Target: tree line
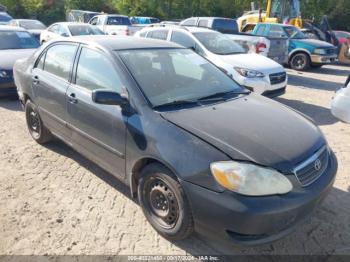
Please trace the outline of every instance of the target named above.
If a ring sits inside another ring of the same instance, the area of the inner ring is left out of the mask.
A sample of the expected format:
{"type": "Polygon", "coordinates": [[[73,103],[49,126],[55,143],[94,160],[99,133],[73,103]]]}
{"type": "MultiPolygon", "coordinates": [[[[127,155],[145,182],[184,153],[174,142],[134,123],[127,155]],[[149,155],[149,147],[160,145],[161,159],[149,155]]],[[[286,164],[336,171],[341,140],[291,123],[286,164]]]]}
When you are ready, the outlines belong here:
{"type": "MultiPolygon", "coordinates": [[[[7,6],[10,14],[16,18],[36,18],[42,21],[48,25],[54,22],[60,21],[64,21],[68,10],[76,9],[88,10],[109,13],[115,13],[133,16],[148,16],[157,17],[164,20],[177,19],[181,19],[193,16],[215,16],[235,18],[241,16],[244,11],[250,10],[252,0],[15,0],[0,0],[0,4],[7,6]]],[[[331,24],[334,29],[350,31],[350,0],[301,0],[302,18],[318,21],[324,15],[328,16],[331,24]]],[[[264,11],[266,7],[266,0],[257,0],[255,5],[261,7],[264,11]]]]}

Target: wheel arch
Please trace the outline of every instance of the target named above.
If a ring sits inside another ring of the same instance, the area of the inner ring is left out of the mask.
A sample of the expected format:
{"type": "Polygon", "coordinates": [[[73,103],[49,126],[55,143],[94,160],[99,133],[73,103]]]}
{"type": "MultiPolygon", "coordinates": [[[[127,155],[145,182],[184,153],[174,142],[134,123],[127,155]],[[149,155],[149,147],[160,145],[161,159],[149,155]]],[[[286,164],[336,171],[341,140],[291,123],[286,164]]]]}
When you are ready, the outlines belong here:
{"type": "Polygon", "coordinates": [[[299,53],[302,53],[307,54],[311,59],[311,53],[306,49],[298,48],[300,49],[296,49],[292,51],[289,55],[289,61],[295,54],[299,53]]]}
{"type": "Polygon", "coordinates": [[[147,166],[153,164],[158,164],[170,170],[179,181],[178,176],[176,172],[170,165],[159,159],[155,157],[149,156],[151,157],[145,157],[141,158],[134,163],[131,169],[131,171],[129,177],[129,183],[132,197],[135,198],[137,197],[137,193],[138,181],[139,181],[142,170],[147,166]]]}

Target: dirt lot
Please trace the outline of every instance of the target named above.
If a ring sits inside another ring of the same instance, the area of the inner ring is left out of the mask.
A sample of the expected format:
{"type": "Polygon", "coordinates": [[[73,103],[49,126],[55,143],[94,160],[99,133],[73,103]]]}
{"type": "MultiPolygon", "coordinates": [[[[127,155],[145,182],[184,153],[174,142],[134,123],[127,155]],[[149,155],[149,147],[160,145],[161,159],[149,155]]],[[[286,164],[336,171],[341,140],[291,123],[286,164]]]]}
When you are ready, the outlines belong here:
{"type": "Polygon", "coordinates": [[[40,146],[31,140],[25,126],[24,115],[17,101],[0,100],[0,254],[101,254],[105,255],[128,254],[159,254],[163,255],[206,254],[217,254],[221,252],[235,254],[350,254],[350,126],[337,121],[330,113],[329,109],[334,90],[344,83],[350,67],[328,66],[320,70],[304,73],[289,71],[290,83],[287,94],[277,100],[298,110],[313,118],[324,132],[339,161],[339,171],[334,188],[330,195],[309,220],[288,237],[276,243],[256,248],[226,248],[220,250],[209,241],[205,241],[196,236],[180,243],[172,243],[159,236],[146,221],[137,203],[130,199],[128,189],[111,176],[60,142],[56,142],[45,147],[40,146]]]}

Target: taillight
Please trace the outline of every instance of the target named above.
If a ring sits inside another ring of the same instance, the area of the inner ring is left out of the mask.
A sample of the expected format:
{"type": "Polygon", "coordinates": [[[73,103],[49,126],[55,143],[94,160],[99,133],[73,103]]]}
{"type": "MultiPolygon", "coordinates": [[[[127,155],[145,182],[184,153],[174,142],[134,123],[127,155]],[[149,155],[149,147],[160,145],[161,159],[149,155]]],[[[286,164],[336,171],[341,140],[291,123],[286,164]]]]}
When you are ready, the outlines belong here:
{"type": "Polygon", "coordinates": [[[129,29],[126,29],[125,34],[126,35],[128,36],[130,34],[129,29]]]}
{"type": "Polygon", "coordinates": [[[265,51],[264,49],[268,48],[267,47],[265,43],[259,42],[256,44],[256,53],[259,54],[265,51]]]}

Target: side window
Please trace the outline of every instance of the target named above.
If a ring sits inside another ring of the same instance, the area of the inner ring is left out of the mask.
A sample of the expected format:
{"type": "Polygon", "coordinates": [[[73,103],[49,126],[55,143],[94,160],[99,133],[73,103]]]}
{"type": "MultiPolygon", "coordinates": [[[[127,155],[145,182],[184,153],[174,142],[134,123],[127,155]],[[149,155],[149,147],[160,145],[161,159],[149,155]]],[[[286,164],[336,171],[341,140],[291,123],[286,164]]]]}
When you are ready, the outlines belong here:
{"type": "Polygon", "coordinates": [[[65,37],[69,36],[69,33],[65,26],[60,25],[58,31],[58,33],[62,36],[67,36],[65,37]]]}
{"type": "Polygon", "coordinates": [[[203,27],[207,28],[208,26],[208,20],[202,20],[204,19],[200,20],[198,25],[199,27],[203,27]]]}
{"type": "Polygon", "coordinates": [[[185,34],[177,31],[173,31],[171,38],[171,41],[176,43],[184,47],[189,48],[195,47],[195,43],[193,39],[185,34]]]}
{"type": "Polygon", "coordinates": [[[147,38],[150,38],[162,40],[167,40],[167,38],[169,30],[155,30],[148,33],[147,38]]]}
{"type": "Polygon", "coordinates": [[[147,31],[140,33],[140,37],[146,37],[147,33],[147,31]]]}
{"type": "Polygon", "coordinates": [[[52,26],[47,30],[53,33],[58,33],[58,30],[59,26],[58,25],[54,25],[52,26]]]}
{"type": "Polygon", "coordinates": [[[65,45],[61,44],[63,45],[56,45],[52,47],[47,51],[45,60],[44,71],[46,71],[59,77],[67,81],[69,80],[69,78],[76,50],[76,46],[72,45],[65,45]]]}
{"type": "Polygon", "coordinates": [[[91,25],[97,25],[98,19],[98,17],[94,17],[90,22],[91,25]]]}
{"type": "Polygon", "coordinates": [[[40,58],[37,62],[35,68],[42,69],[40,70],[44,70],[44,65],[46,54],[45,52],[44,54],[42,54],[40,58]]]}
{"type": "Polygon", "coordinates": [[[189,20],[185,20],[181,25],[186,26],[196,26],[196,19],[187,19],[189,20]]]}
{"type": "Polygon", "coordinates": [[[260,36],[264,36],[264,34],[266,27],[265,25],[259,25],[258,29],[256,33],[256,35],[260,36]]]}
{"type": "Polygon", "coordinates": [[[122,83],[112,63],[108,59],[105,55],[97,51],[86,48],[83,48],[81,52],[77,69],[76,80],[76,85],[89,89],[89,90],[102,89],[112,90],[120,93],[122,90],[122,83]]]}
{"type": "Polygon", "coordinates": [[[277,25],[271,25],[270,28],[269,37],[287,37],[287,36],[282,27],[277,25]]]}

